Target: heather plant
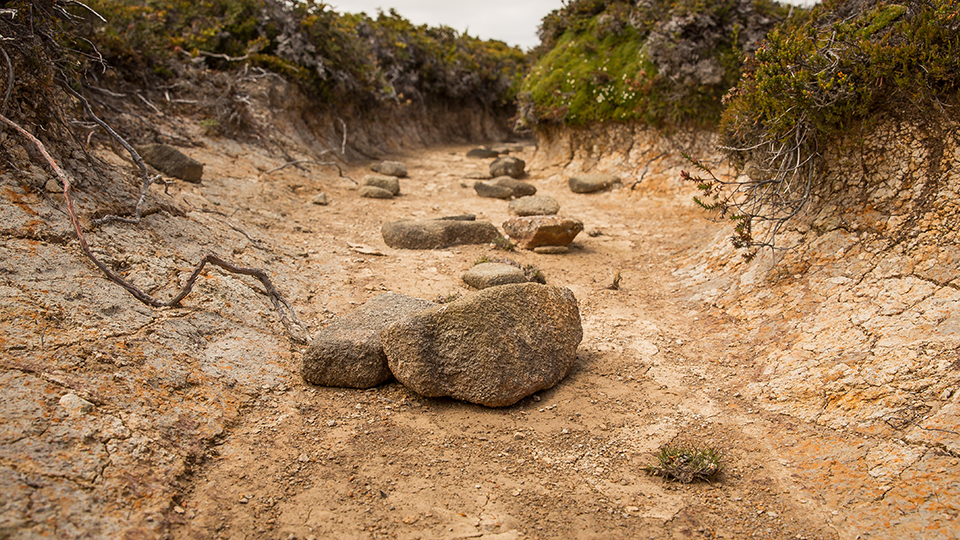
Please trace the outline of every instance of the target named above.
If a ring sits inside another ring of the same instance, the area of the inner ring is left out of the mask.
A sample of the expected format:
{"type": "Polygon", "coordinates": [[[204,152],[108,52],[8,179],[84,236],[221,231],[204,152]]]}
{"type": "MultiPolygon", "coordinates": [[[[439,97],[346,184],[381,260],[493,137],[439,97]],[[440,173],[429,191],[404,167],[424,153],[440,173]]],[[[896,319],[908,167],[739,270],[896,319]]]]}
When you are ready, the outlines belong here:
{"type": "Polygon", "coordinates": [[[832,141],[839,141],[852,126],[868,124],[872,114],[888,111],[925,116],[956,111],[960,74],[960,6],[956,0],[913,0],[897,4],[856,0],[827,0],[809,12],[788,20],[770,32],[754,57],[745,61],[742,79],[725,97],[726,106],[720,126],[724,148],[745,173],[732,180],[718,178],[694,159],[693,163],[703,175],[684,174],[685,178],[696,182],[703,195],[697,201],[708,210],[715,210],[737,223],[733,243],[750,257],[761,247],[777,248],[777,235],[788,222],[804,210],[820,186],[823,170],[821,150],[832,141]]]}

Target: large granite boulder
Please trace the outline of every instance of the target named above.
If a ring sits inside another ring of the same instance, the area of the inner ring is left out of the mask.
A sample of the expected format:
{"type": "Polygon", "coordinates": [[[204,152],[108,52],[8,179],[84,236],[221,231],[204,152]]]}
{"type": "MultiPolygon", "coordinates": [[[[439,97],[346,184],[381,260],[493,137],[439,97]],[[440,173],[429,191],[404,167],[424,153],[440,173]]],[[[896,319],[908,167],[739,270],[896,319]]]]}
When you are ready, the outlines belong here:
{"type": "Polygon", "coordinates": [[[135,147],[137,152],[144,161],[164,174],[192,183],[200,183],[202,178],[204,164],[184,154],[174,147],[163,144],[149,144],[135,147]]]}
{"type": "Polygon", "coordinates": [[[524,196],[510,202],[508,206],[508,212],[517,216],[550,215],[556,215],[560,208],[559,204],[553,197],[547,196],[537,196],[524,196]]]}
{"type": "Polygon", "coordinates": [[[403,249],[440,249],[456,245],[489,243],[500,237],[500,233],[492,223],[459,219],[436,219],[432,220],[404,220],[385,223],[380,230],[385,242],[389,247],[403,249]]]}
{"type": "Polygon", "coordinates": [[[504,232],[517,243],[517,246],[523,249],[532,249],[542,246],[568,246],[583,229],[583,225],[581,221],[574,219],[549,215],[536,215],[512,218],[503,223],[504,232]]]}
{"type": "Polygon", "coordinates": [[[523,176],[525,167],[525,162],[518,158],[510,156],[500,157],[490,164],[490,175],[495,178],[503,176],[508,176],[512,178],[519,178],[523,176]]]}
{"type": "Polygon", "coordinates": [[[355,310],[346,314],[323,329],[314,339],[304,355],[301,374],[304,380],[310,383],[325,386],[360,388],[369,388],[384,383],[391,376],[381,344],[380,333],[383,329],[418,311],[438,305],[432,302],[393,293],[385,293],[374,298],[355,310]]]}
{"type": "Polygon", "coordinates": [[[428,397],[448,397],[492,407],[508,406],[538,391],[552,387],[564,377],[575,363],[577,348],[583,336],[577,300],[569,289],[531,283],[491,287],[445,305],[418,312],[384,330],[380,336],[390,369],[398,380],[413,391],[428,397]]]}
{"type": "Polygon", "coordinates": [[[575,193],[591,193],[607,189],[620,182],[619,176],[611,174],[584,174],[571,177],[568,181],[569,188],[575,193]]]}
{"type": "Polygon", "coordinates": [[[468,270],[461,276],[464,282],[477,289],[483,289],[494,286],[519,283],[525,283],[529,281],[521,268],[509,264],[491,262],[478,264],[468,270]]]}
{"type": "Polygon", "coordinates": [[[407,167],[402,163],[393,161],[382,161],[384,162],[376,163],[370,166],[371,170],[386,176],[392,176],[400,178],[404,178],[407,177],[408,173],[407,167]]]}

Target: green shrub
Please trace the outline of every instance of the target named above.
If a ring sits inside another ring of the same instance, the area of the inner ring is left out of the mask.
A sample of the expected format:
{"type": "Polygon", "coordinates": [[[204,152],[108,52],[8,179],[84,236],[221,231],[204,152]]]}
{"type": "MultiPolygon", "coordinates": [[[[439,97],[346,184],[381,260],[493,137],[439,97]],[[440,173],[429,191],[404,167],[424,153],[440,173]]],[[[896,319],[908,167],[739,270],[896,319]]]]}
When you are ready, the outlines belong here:
{"type": "Polygon", "coordinates": [[[706,208],[717,211],[737,222],[734,246],[749,249],[748,257],[759,247],[776,248],[776,236],[783,226],[802,211],[818,188],[822,173],[821,148],[830,141],[837,141],[853,123],[868,122],[871,114],[887,110],[921,113],[956,108],[960,77],[960,3],[956,0],[911,0],[898,4],[852,0],[827,0],[808,13],[789,20],[770,32],[753,59],[746,61],[741,82],[724,98],[727,104],[720,126],[726,151],[748,174],[735,181],[721,181],[695,161],[708,177],[683,175],[696,182],[706,197],[697,200],[706,208]]]}
{"type": "Polygon", "coordinates": [[[767,0],[758,0],[751,5],[731,0],[709,3],[692,0],[656,0],[639,5],[619,0],[577,0],[545,17],[540,28],[541,45],[535,52],[538,58],[522,85],[520,94],[521,126],[533,126],[540,123],[559,123],[578,125],[604,121],[639,121],[654,125],[714,125],[720,118],[722,96],[738,80],[741,58],[755,47],[757,41],[772,24],[786,15],[786,9],[767,0]]]}
{"type": "Polygon", "coordinates": [[[341,14],[314,0],[288,4],[279,0],[203,0],[191,3],[185,0],[92,0],[90,6],[108,20],[106,24],[89,17],[85,32],[89,42],[85,50],[91,58],[101,55],[109,65],[135,77],[176,75],[182,62],[204,62],[213,69],[229,69],[246,63],[276,72],[300,83],[308,92],[328,103],[373,103],[391,101],[401,105],[427,102],[432,99],[472,100],[493,106],[512,106],[526,61],[522,50],[497,41],[484,41],[445,27],[436,28],[412,24],[392,10],[372,18],[363,14],[341,14]]]}

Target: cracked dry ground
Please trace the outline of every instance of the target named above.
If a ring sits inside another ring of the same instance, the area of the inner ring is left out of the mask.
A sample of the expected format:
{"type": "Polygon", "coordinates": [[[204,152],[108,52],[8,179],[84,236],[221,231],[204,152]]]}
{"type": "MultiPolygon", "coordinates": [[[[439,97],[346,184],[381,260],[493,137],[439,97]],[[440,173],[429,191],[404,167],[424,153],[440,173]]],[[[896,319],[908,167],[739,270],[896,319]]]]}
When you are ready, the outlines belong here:
{"type": "MultiPolygon", "coordinates": [[[[463,157],[468,147],[437,148],[399,157],[411,169],[398,199],[361,200],[350,182],[321,170],[275,169],[284,158],[234,141],[204,139],[205,147],[186,150],[206,164],[204,183],[155,188],[146,206],[160,208],[139,226],[109,225],[90,236],[96,252],[140,286],[165,297],[208,250],[244,265],[265,268],[314,332],[327,320],[386,290],[429,299],[467,291],[458,276],[483,255],[538,265],[550,284],[569,287],[579,300],[585,336],[573,372],[557,386],[502,410],[418,396],[394,382],[366,391],[306,386],[299,377],[300,348],[290,343],[255,283],[211,268],[180,309],[149,310],[108,282],[82,259],[57,195],[37,193],[4,175],[0,257],[0,340],[4,399],[0,405],[0,538],[192,538],[956,538],[956,458],[937,450],[820,427],[787,414],[764,412],[739,391],[764,371],[737,321],[696,300],[697,289],[674,278],[678,264],[712,242],[716,229],[683,193],[644,193],[623,188],[592,196],[571,194],[559,169],[532,170],[529,181],[562,204],[561,214],[581,219],[587,228],[567,255],[504,253],[485,245],[430,251],[397,251],[384,246],[378,230],[385,220],[473,213],[498,225],[508,218],[505,201],[477,198],[463,176],[488,164],[463,157]],[[715,484],[673,485],[644,473],[658,447],[672,441],[714,446],[725,454],[726,472],[715,484]],[[72,392],[96,405],[89,411],[67,410],[59,399],[72,392]],[[329,207],[309,204],[321,189],[331,198],[329,207]],[[872,452],[883,460],[883,475],[865,456],[872,452]],[[607,289],[618,269],[622,275],[620,291],[607,289]]],[[[88,196],[80,201],[85,217],[101,208],[88,196]]],[[[519,154],[530,162],[532,146],[519,154]]]]}

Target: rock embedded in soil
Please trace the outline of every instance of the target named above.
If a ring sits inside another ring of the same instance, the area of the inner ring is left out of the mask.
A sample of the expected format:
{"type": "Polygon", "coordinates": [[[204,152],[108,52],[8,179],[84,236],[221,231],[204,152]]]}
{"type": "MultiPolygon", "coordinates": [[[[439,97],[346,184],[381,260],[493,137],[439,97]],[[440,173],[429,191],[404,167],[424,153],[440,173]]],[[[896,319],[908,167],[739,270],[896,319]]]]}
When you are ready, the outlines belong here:
{"type": "Polygon", "coordinates": [[[505,233],[516,242],[517,246],[523,249],[532,249],[543,246],[568,246],[583,229],[583,225],[581,221],[574,219],[557,216],[523,216],[509,219],[502,225],[505,233]]]}
{"type": "Polygon", "coordinates": [[[371,170],[385,176],[392,176],[400,178],[404,178],[408,176],[408,171],[405,165],[399,162],[393,161],[384,161],[379,163],[376,163],[370,166],[371,170]]]}
{"type": "Polygon", "coordinates": [[[398,176],[388,175],[366,175],[361,181],[361,186],[374,186],[389,191],[394,197],[400,193],[400,185],[398,176]]]}
{"type": "Polygon", "coordinates": [[[391,191],[379,187],[368,185],[364,185],[359,188],[358,193],[361,198],[382,199],[391,199],[394,195],[391,191]]]}
{"type": "Polygon", "coordinates": [[[612,174],[584,174],[571,177],[568,181],[569,188],[575,193],[591,193],[601,191],[607,189],[620,182],[620,178],[612,174]]]}
{"type": "Polygon", "coordinates": [[[509,406],[534,393],[553,386],[566,376],[575,362],[577,348],[582,338],[582,328],[577,301],[570,289],[525,282],[488,288],[451,303],[418,312],[384,330],[380,336],[391,372],[406,387],[426,397],[449,397],[491,407],[509,406]]]}
{"type": "Polygon", "coordinates": [[[535,186],[525,182],[517,180],[508,176],[501,176],[489,181],[475,183],[474,188],[478,195],[482,197],[504,199],[534,195],[537,191],[535,186]]]}
{"type": "Polygon", "coordinates": [[[394,293],[387,293],[378,296],[325,327],[314,339],[304,355],[301,373],[304,380],[315,385],[356,388],[370,388],[381,384],[389,379],[391,375],[381,344],[380,333],[383,329],[421,310],[436,306],[433,302],[394,293]]]}
{"type": "Polygon", "coordinates": [[[525,162],[515,157],[508,156],[496,159],[490,166],[490,175],[495,178],[503,176],[508,176],[512,178],[519,178],[523,176],[525,167],[525,162]]]}
{"type": "Polygon", "coordinates": [[[509,264],[497,263],[481,263],[468,270],[461,276],[464,282],[477,289],[485,289],[490,287],[509,284],[524,283],[529,281],[521,268],[509,264]]]}
{"type": "Polygon", "coordinates": [[[466,157],[471,158],[483,159],[494,158],[498,157],[500,154],[500,152],[484,147],[480,147],[478,148],[474,148],[467,152],[466,157]]]}
{"type": "Polygon", "coordinates": [[[191,183],[200,183],[203,175],[204,164],[184,154],[173,146],[162,144],[149,144],[136,147],[137,152],[145,162],[165,174],[191,183]]]}
{"type": "Polygon", "coordinates": [[[404,220],[385,223],[381,228],[381,233],[386,244],[391,248],[406,249],[440,249],[457,245],[490,243],[501,235],[492,223],[469,220],[447,219],[436,219],[434,220],[404,220]]]}
{"type": "Polygon", "coordinates": [[[508,212],[517,216],[554,215],[558,213],[560,208],[559,204],[554,198],[547,196],[532,196],[524,196],[510,202],[508,206],[508,212]]]}
{"type": "Polygon", "coordinates": [[[326,192],[320,192],[311,199],[312,204],[324,206],[328,205],[328,198],[326,192]]]}

